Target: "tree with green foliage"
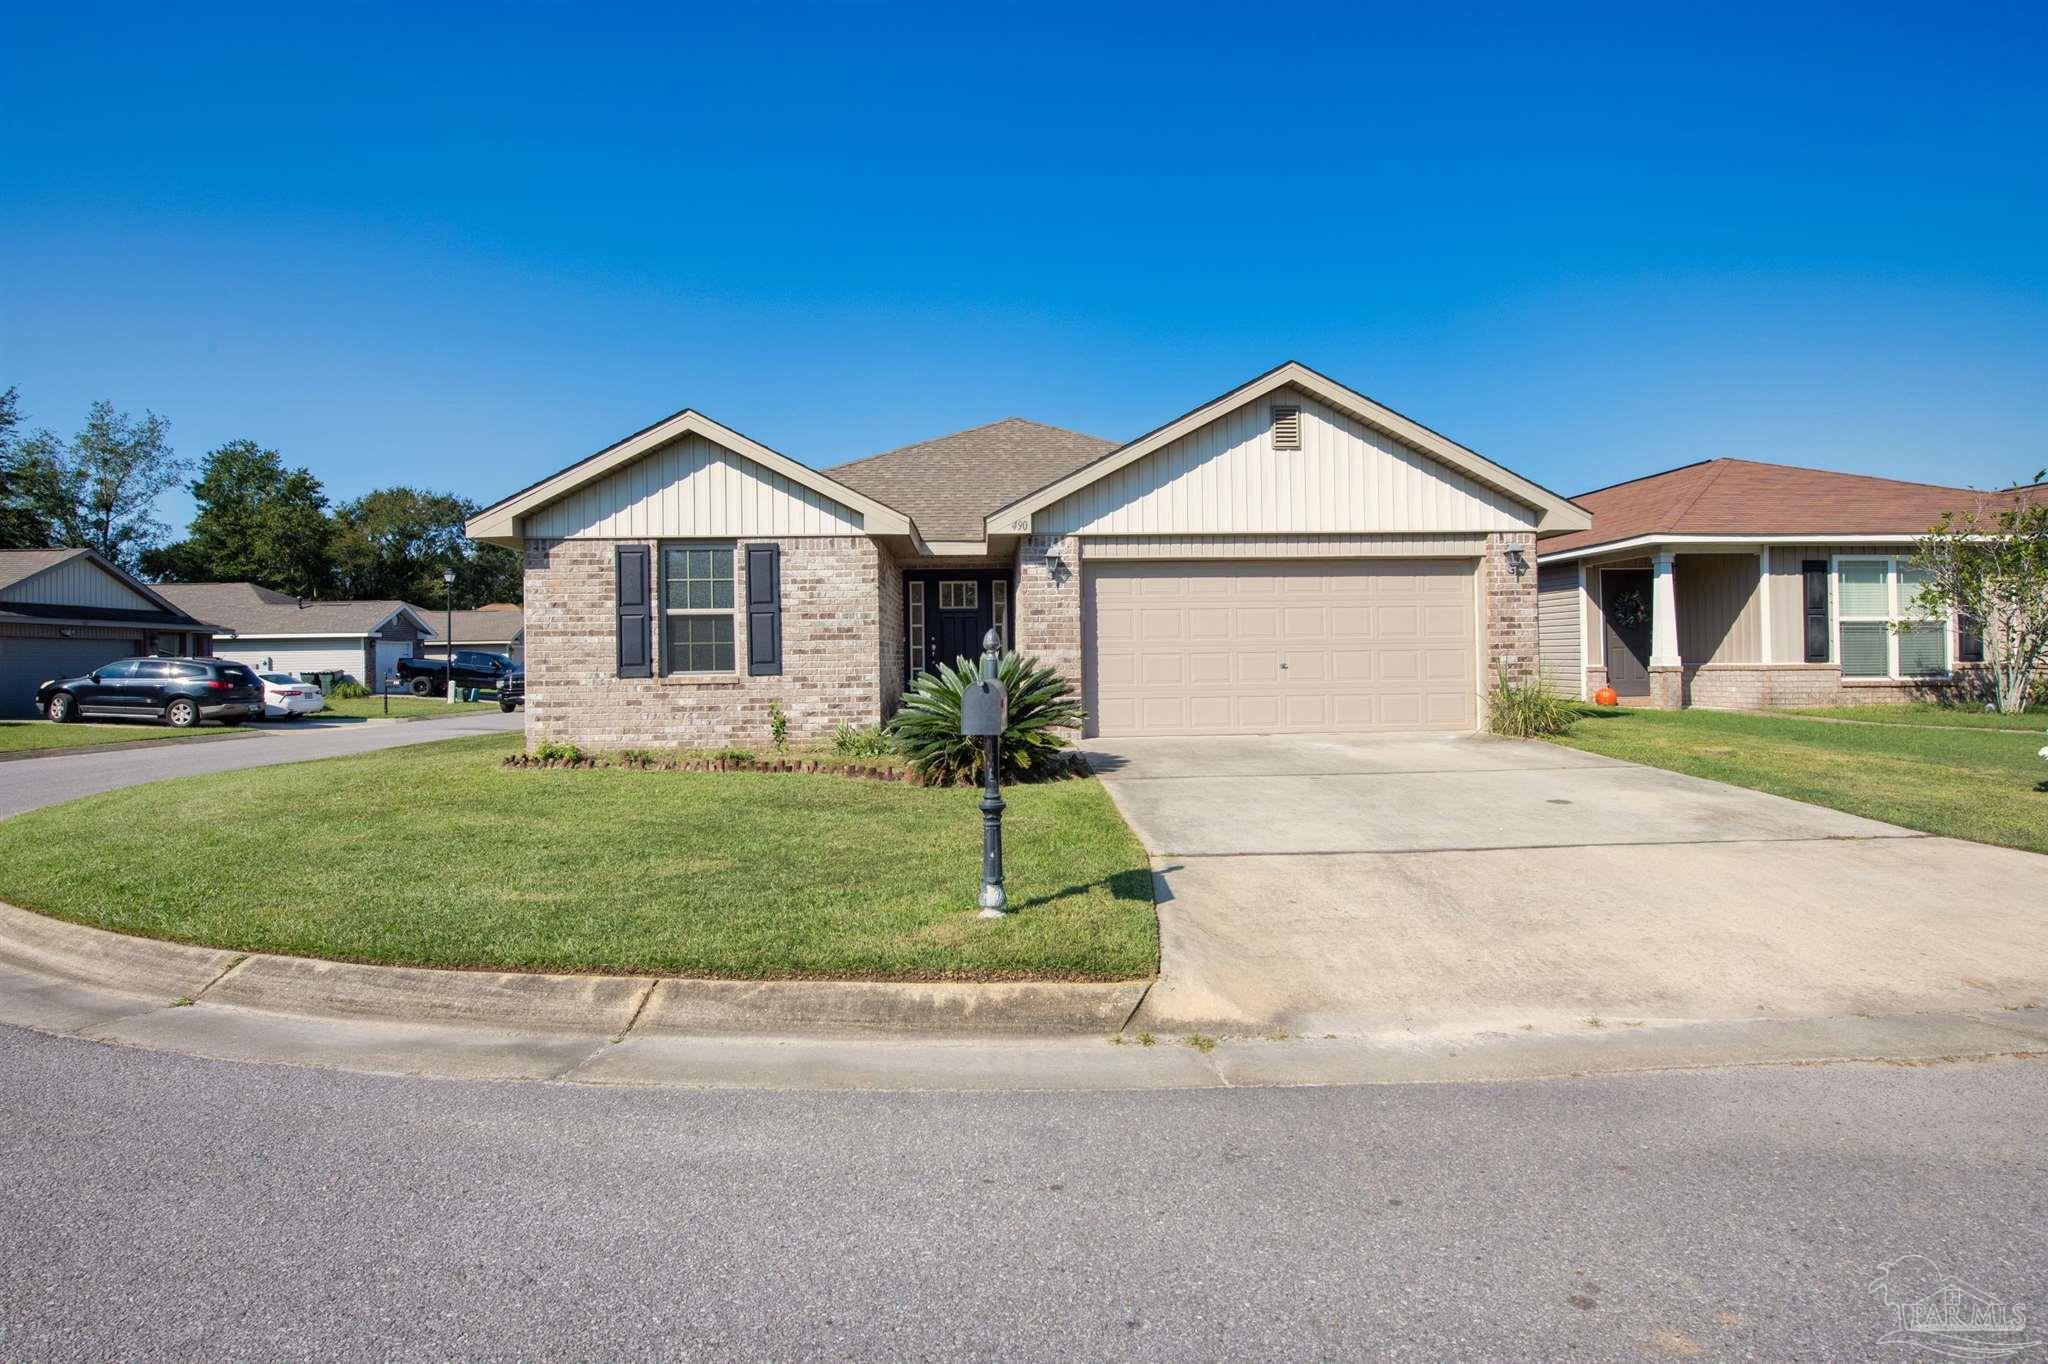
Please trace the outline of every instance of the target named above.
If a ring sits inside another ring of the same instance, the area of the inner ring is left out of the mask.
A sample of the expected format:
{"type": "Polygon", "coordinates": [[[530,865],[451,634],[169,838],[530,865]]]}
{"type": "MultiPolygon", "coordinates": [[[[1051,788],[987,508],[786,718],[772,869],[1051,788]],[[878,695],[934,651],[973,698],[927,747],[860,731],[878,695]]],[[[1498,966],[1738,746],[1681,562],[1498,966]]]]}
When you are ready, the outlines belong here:
{"type": "Polygon", "coordinates": [[[28,505],[49,524],[53,545],[87,548],[124,567],[137,568],[141,554],[161,543],[169,530],[154,514],[157,499],[176,485],[189,468],[168,445],[168,421],[149,411],[138,421],[103,400],[92,404],[85,424],[68,443],[46,429],[37,430],[14,449],[14,461],[26,490],[28,505]]]}
{"type": "Polygon", "coordinates": [[[458,610],[496,601],[520,602],[523,598],[523,564],[518,553],[501,547],[477,544],[464,537],[463,524],[478,509],[477,504],[453,495],[400,487],[377,490],[336,507],[334,547],[338,593],[346,597],[407,600],[423,606],[439,607],[448,599],[441,573],[451,567],[457,572],[453,603],[458,610]]]}
{"type": "Polygon", "coordinates": [[[43,509],[33,484],[33,471],[28,468],[17,433],[19,424],[18,389],[11,387],[0,393],[0,549],[44,548],[55,544],[55,531],[43,509]]]}
{"type": "Polygon", "coordinates": [[[305,468],[287,468],[279,454],[246,439],[227,442],[206,456],[200,475],[188,486],[198,507],[184,541],[142,555],[142,566],[151,576],[170,581],[248,581],[295,595],[318,596],[330,590],[333,571],[331,548],[335,533],[320,482],[305,468]]]}
{"type": "Polygon", "coordinates": [[[2001,714],[2018,714],[2026,707],[2038,676],[2048,672],[2048,481],[2048,469],[2036,474],[2033,482],[1984,499],[1974,509],[1946,514],[1916,544],[1914,563],[1925,575],[1909,609],[1920,616],[1952,614],[1971,623],[1983,641],[1984,663],[2001,714]]]}

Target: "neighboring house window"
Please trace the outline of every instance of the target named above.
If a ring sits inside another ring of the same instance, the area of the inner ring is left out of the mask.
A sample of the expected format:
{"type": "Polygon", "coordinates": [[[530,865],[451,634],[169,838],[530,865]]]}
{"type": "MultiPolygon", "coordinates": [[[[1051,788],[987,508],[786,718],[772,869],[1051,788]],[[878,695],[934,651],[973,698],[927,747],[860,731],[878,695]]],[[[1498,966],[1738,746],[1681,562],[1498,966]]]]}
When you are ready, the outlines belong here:
{"type": "Polygon", "coordinates": [[[978,608],[978,582],[971,580],[942,580],[939,584],[939,610],[973,610],[978,608]]]}
{"type": "Polygon", "coordinates": [[[925,584],[921,581],[913,581],[908,584],[908,637],[909,669],[913,676],[919,671],[923,663],[926,640],[925,599],[925,584]]]}
{"type": "Polygon", "coordinates": [[[1008,630],[1008,584],[1006,580],[994,580],[991,585],[992,601],[992,623],[1005,650],[1009,647],[1008,630]]]}
{"type": "Polygon", "coordinates": [[[734,551],[731,545],[664,545],[662,553],[662,605],[664,613],[664,669],[667,674],[700,673],[730,673],[735,671],[734,599],[734,551]]]}
{"type": "Polygon", "coordinates": [[[1926,578],[1923,571],[1893,556],[1843,556],[1836,559],[1836,598],[1842,675],[1846,678],[1902,678],[1945,674],[1949,669],[1947,620],[1920,618],[1912,604],[1926,578]],[[1894,632],[1891,622],[1910,619],[1914,623],[1894,632]]]}
{"type": "Polygon", "coordinates": [[[1984,659],[1984,645],[1981,622],[1967,615],[1960,615],[1957,619],[1957,662],[1962,663],[1982,663],[1984,659]]]}

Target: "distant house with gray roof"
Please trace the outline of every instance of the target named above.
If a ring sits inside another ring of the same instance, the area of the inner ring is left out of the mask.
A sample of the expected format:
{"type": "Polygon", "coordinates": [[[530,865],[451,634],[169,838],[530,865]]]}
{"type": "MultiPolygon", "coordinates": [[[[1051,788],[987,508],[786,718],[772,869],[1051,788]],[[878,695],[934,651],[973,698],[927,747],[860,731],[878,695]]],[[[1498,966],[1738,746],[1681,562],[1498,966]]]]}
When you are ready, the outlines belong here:
{"type": "Polygon", "coordinates": [[[156,589],[181,608],[231,630],[232,634],[215,639],[215,653],[261,670],[298,675],[330,671],[378,688],[401,658],[414,656],[423,641],[436,638],[434,627],[414,608],[400,600],[322,600],[301,598],[246,582],[162,584],[156,589]]]}
{"type": "Polygon", "coordinates": [[[0,718],[25,718],[35,714],[35,689],[45,680],[81,675],[113,660],[141,655],[206,655],[215,632],[213,625],[91,550],[80,547],[0,551],[0,718]]]}

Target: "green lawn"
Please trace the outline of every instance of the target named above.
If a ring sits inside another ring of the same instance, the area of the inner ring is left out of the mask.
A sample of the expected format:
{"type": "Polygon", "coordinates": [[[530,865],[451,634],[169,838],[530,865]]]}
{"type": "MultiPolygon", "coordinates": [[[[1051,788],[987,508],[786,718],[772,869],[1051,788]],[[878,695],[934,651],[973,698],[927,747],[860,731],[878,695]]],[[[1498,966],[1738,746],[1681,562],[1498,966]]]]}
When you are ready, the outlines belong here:
{"type": "Polygon", "coordinates": [[[0,822],[0,900],[119,931],[242,950],[446,967],[665,973],[743,978],[1130,979],[1154,973],[1158,948],[1148,859],[1095,780],[1077,780],[1007,789],[1006,866],[1014,916],[989,923],[975,918],[981,831],[977,791],[823,776],[502,767],[521,739],[494,735],[356,757],[205,776],[118,791],[0,822]]]}
{"type": "Polygon", "coordinates": [[[220,736],[230,731],[210,725],[198,730],[182,730],[149,723],[103,724],[70,723],[61,725],[34,721],[0,721],[0,753],[48,749],[58,749],[131,742],[220,736]]]}
{"type": "Polygon", "coordinates": [[[2048,738],[1963,728],[1917,729],[1891,725],[1831,725],[1791,718],[1705,711],[1593,710],[1558,744],[1774,793],[1927,832],[2048,853],[2048,763],[2036,754],[2048,738]]]}
{"type": "Polygon", "coordinates": [[[2034,706],[2017,715],[1986,713],[1981,706],[1951,706],[1933,702],[1905,702],[1860,706],[1843,706],[1789,709],[1788,714],[1896,725],[1934,725],[1948,727],[2026,730],[2033,733],[2048,731],[2048,707],[2034,706]]]}
{"type": "Polygon", "coordinates": [[[374,696],[350,699],[327,698],[325,708],[317,714],[330,717],[353,718],[384,718],[387,698],[390,718],[444,718],[455,715],[487,712],[499,709],[496,701],[470,703],[459,700],[452,704],[439,697],[394,696],[374,696]]]}

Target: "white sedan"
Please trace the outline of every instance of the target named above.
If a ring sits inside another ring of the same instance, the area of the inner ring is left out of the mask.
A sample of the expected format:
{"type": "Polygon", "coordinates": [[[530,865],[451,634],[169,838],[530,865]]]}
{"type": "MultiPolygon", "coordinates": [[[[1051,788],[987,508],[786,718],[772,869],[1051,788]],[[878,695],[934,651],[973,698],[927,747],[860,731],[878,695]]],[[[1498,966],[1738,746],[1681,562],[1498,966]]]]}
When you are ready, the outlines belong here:
{"type": "Polygon", "coordinates": [[[263,687],[264,714],[267,719],[292,719],[323,710],[324,699],[318,687],[287,674],[270,672],[259,674],[263,687]]]}

